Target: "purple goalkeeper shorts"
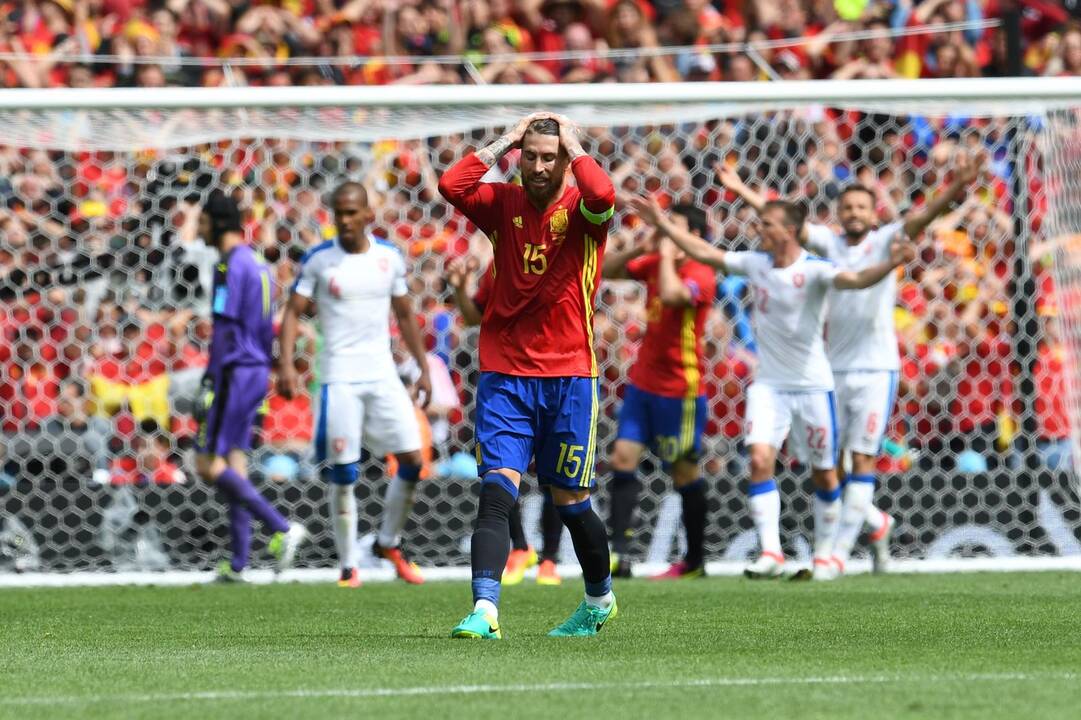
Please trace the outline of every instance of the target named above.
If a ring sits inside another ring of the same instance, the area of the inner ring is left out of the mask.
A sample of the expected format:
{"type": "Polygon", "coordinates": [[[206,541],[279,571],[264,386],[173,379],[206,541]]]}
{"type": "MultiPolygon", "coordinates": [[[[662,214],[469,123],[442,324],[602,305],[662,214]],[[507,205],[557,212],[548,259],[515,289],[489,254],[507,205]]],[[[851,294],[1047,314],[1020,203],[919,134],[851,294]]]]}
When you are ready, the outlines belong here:
{"type": "Polygon", "coordinates": [[[266,396],[270,370],[265,366],[232,366],[214,377],[213,388],[205,400],[208,406],[204,418],[200,424],[196,445],[198,453],[225,456],[229,451],[238,450],[246,451],[251,449],[252,431],[266,396]]]}

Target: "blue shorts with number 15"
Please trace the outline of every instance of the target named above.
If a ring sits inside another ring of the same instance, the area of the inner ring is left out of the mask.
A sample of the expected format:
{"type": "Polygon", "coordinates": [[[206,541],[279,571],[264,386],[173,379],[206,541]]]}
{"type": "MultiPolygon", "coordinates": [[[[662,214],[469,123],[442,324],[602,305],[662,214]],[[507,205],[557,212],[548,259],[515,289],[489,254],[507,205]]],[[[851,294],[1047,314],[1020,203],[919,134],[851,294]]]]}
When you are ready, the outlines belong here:
{"type": "Polygon", "coordinates": [[[535,457],[535,469],[540,484],[575,490],[593,487],[596,458],[596,433],[599,401],[596,378],[583,377],[521,377],[483,371],[478,382],[475,427],[477,460],[481,477],[495,469],[504,468],[524,473],[535,457]]]}

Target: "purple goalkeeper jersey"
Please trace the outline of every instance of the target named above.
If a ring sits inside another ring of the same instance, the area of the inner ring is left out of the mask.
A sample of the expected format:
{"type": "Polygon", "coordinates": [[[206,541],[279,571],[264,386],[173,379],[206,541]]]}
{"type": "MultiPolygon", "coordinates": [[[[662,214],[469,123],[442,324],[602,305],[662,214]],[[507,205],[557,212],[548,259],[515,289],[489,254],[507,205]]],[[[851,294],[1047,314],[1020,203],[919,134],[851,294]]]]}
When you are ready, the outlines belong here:
{"type": "Polygon", "coordinates": [[[245,244],[232,249],[215,267],[212,299],[213,327],[208,372],[216,375],[226,368],[234,366],[270,366],[272,362],[273,326],[274,303],[273,298],[273,286],[269,267],[245,244]]]}

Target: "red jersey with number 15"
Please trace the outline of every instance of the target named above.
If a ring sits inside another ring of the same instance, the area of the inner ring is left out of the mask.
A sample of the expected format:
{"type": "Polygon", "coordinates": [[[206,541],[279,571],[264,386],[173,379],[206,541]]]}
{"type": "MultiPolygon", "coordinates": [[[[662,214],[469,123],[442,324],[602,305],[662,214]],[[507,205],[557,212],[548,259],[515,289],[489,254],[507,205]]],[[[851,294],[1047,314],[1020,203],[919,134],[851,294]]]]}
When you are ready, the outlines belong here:
{"type": "Polygon", "coordinates": [[[578,187],[567,187],[561,197],[541,211],[530,203],[521,185],[480,182],[488,167],[473,154],[456,163],[440,178],[439,192],[489,237],[495,256],[489,271],[491,278],[480,324],[480,371],[531,377],[596,377],[598,372],[593,346],[593,315],[603,253],[613,209],[614,189],[610,180],[591,157],[577,157],[571,165],[578,187]]]}
{"type": "Polygon", "coordinates": [[[626,269],[630,277],[645,283],[647,291],[647,326],[636,360],[629,373],[630,382],[643,391],[666,397],[696,397],[706,392],[702,380],[705,369],[701,339],[704,333],[706,320],[714,300],[716,289],[715,273],[710,267],[688,258],[676,267],[677,275],[691,293],[691,304],[683,307],[665,306],[661,300],[659,286],[660,256],[654,253],[636,258],[628,263],[626,269]]]}

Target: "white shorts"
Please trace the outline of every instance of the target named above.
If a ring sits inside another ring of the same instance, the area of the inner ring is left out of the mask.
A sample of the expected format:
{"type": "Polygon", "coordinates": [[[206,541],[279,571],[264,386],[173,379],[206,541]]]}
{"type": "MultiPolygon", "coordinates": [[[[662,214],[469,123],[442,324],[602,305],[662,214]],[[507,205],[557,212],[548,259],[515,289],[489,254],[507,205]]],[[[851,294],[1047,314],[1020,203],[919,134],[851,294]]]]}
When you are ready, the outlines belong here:
{"type": "Polygon", "coordinates": [[[421,448],[420,431],[414,406],[407,390],[397,377],[393,376],[383,381],[358,383],[335,383],[323,385],[315,415],[315,445],[317,461],[337,465],[351,464],[360,461],[362,446],[379,459],[389,454],[417,451],[421,448]]]}
{"type": "Polygon", "coordinates": [[[780,451],[787,437],[790,449],[802,462],[809,462],[813,469],[830,469],[835,466],[837,450],[837,431],[835,399],[833,391],[782,391],[761,383],[752,383],[747,392],[745,416],[745,445],[766,444],[780,451]]]}
{"type": "Polygon", "coordinates": [[[840,447],[846,450],[872,456],[879,455],[896,398],[899,374],[895,371],[848,371],[834,373],[840,436],[840,447]]]}

